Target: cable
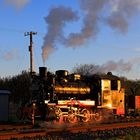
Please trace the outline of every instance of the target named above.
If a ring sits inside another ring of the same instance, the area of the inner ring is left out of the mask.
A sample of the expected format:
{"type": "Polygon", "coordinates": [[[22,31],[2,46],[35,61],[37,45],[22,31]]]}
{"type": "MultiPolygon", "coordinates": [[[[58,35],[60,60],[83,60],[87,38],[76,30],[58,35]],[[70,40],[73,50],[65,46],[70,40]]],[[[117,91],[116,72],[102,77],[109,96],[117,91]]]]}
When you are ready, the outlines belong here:
{"type": "MultiPolygon", "coordinates": [[[[13,28],[1,27],[0,26],[0,31],[7,32],[12,32],[21,33],[23,34],[27,31],[18,29],[13,28]]],[[[43,36],[46,34],[42,32],[38,32],[38,35],[42,37],[43,36]]]]}

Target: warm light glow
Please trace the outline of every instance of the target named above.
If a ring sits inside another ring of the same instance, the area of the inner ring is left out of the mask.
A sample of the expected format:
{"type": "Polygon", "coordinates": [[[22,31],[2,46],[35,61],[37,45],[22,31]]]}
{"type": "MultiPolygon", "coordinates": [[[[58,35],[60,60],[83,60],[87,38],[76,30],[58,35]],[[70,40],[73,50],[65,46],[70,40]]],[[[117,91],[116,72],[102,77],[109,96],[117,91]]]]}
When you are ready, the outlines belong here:
{"type": "Polygon", "coordinates": [[[112,108],[112,104],[110,103],[106,105],[107,107],[112,108]]]}
{"type": "Polygon", "coordinates": [[[85,94],[90,93],[90,88],[88,87],[64,87],[56,86],[55,88],[55,92],[56,91],[60,93],[67,93],[67,94],[71,93],[76,94],[80,93],[81,94],[85,94]]]}
{"type": "Polygon", "coordinates": [[[49,100],[45,100],[44,103],[47,104],[48,104],[49,100]]]}

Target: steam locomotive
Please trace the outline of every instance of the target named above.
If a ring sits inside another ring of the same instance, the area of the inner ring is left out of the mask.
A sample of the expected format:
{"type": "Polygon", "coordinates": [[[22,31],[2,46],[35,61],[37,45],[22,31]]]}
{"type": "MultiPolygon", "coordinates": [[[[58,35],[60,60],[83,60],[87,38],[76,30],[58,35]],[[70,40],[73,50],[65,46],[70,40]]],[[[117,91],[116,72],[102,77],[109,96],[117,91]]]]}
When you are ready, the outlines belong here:
{"type": "Polygon", "coordinates": [[[32,105],[28,106],[26,111],[23,109],[27,117],[31,118],[33,110],[34,110],[34,117],[37,118],[37,117],[43,120],[49,120],[54,119],[58,120],[62,119],[71,123],[77,122],[78,121],[87,122],[93,119],[96,121],[100,121],[106,114],[107,112],[111,112],[111,114],[116,115],[124,115],[125,111],[124,98],[125,94],[124,93],[124,88],[122,88],[121,82],[120,78],[114,75],[110,71],[106,74],[102,75],[94,75],[86,76],[74,73],[70,74],[67,70],[58,70],[53,74],[47,71],[47,67],[40,67],[38,75],[32,73],[32,84],[31,88],[32,94],[32,105]]]}

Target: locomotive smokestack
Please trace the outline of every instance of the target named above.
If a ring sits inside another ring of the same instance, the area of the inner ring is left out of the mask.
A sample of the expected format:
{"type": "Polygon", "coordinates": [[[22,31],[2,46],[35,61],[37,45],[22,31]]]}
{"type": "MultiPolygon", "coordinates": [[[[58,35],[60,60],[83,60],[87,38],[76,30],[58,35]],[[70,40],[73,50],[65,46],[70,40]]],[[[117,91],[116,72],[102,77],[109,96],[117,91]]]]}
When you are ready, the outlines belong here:
{"type": "Polygon", "coordinates": [[[39,75],[41,78],[45,78],[47,75],[47,68],[45,67],[39,67],[39,75]]]}

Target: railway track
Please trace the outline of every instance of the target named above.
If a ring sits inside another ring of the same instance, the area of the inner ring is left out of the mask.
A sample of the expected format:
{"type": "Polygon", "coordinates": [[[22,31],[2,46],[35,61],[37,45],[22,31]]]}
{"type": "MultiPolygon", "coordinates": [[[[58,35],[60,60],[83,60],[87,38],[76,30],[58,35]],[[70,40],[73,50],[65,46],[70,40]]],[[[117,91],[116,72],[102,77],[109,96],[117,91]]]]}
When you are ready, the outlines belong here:
{"type": "MultiPolygon", "coordinates": [[[[94,124],[90,123],[84,124],[54,124],[48,123],[47,122],[46,127],[34,128],[33,129],[31,125],[21,126],[16,126],[16,129],[14,125],[13,128],[15,129],[11,130],[12,126],[8,125],[7,126],[7,131],[2,131],[2,129],[0,129],[0,140],[6,140],[12,138],[19,138],[28,137],[43,136],[47,136],[51,134],[66,132],[74,133],[83,132],[93,131],[102,130],[108,130],[122,128],[133,127],[135,126],[140,127],[140,122],[124,122],[126,123],[122,123],[104,124],[94,124]],[[8,128],[9,126],[9,130],[8,128]],[[22,129],[23,128],[25,129],[22,129]]],[[[1,128],[5,125],[1,126],[0,127],[1,128]]]]}

